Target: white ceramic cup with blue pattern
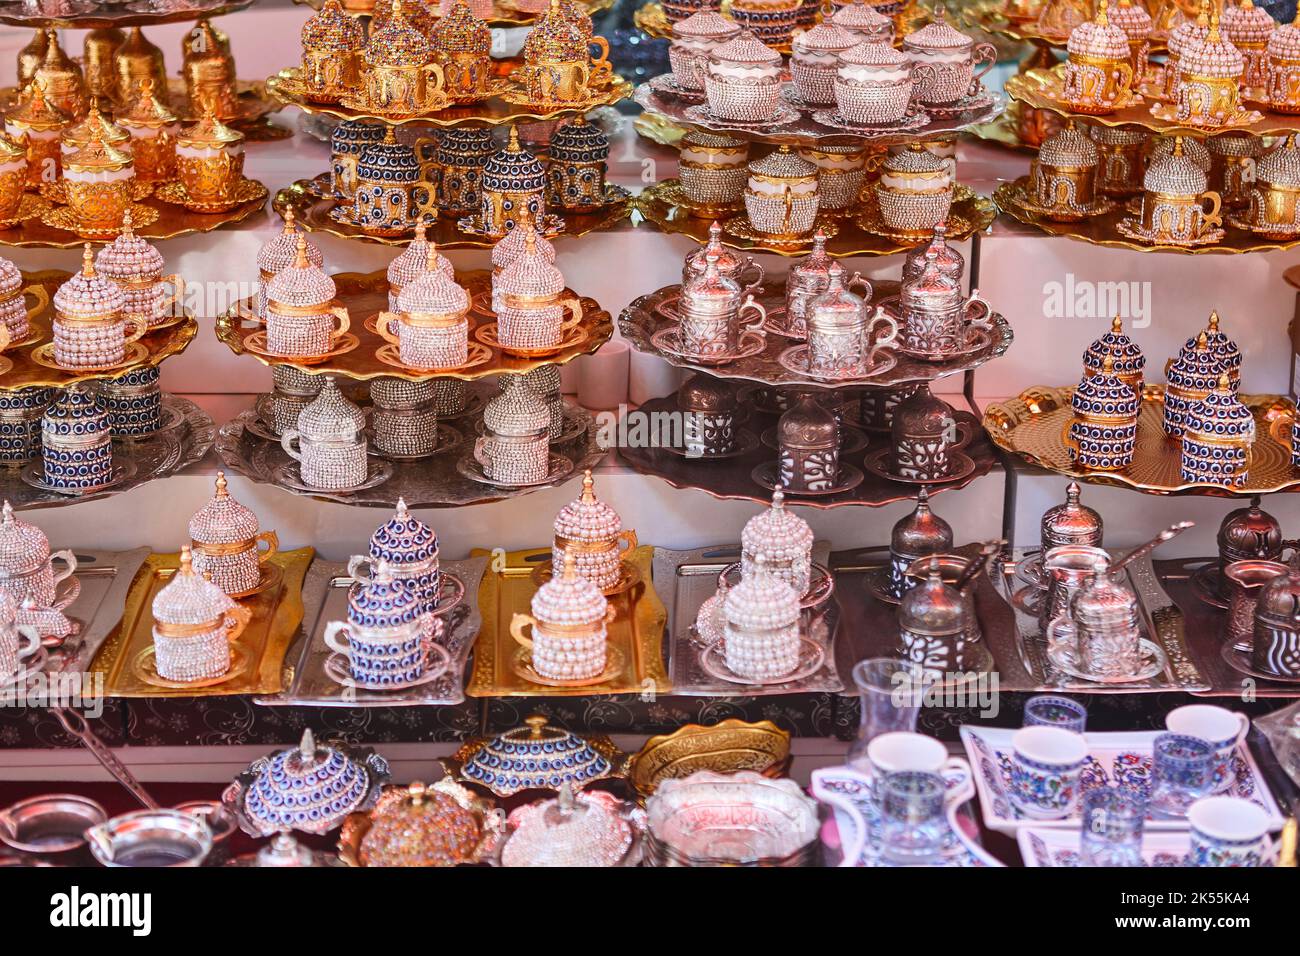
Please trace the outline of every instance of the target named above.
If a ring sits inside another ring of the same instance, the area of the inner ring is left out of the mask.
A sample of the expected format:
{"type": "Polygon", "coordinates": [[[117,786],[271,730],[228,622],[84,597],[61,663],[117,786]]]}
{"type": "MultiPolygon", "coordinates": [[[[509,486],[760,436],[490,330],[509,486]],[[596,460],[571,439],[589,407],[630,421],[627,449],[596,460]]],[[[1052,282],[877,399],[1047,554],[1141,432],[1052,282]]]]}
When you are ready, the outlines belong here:
{"type": "Polygon", "coordinates": [[[1266,865],[1270,858],[1272,850],[1268,834],[1268,815],[1260,805],[1243,798],[1216,796],[1201,799],[1192,804],[1187,814],[1190,831],[1189,865],[1199,867],[1254,867],[1266,865]]]}
{"type": "Polygon", "coordinates": [[[1213,793],[1222,793],[1230,789],[1235,781],[1234,757],[1238,747],[1247,735],[1250,725],[1249,717],[1217,706],[1197,704],[1179,707],[1169,712],[1166,718],[1166,727],[1170,732],[1199,738],[1208,742],[1214,750],[1213,783],[1213,793]]]}
{"type": "Polygon", "coordinates": [[[1012,738],[1010,785],[1010,801],[1024,816],[1035,819],[1061,819],[1071,816],[1077,808],[1080,790],[1080,777],[1087,755],[1087,745],[1083,735],[1055,727],[1031,726],[1017,731],[1012,738]]]}

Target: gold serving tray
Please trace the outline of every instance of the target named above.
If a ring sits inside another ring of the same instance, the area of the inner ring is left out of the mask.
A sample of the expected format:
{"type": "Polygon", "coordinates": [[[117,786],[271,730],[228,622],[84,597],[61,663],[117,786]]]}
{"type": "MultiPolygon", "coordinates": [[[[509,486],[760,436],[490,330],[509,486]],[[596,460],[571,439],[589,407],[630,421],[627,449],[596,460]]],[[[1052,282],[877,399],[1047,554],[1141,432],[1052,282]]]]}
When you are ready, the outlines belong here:
{"type": "MultiPolygon", "coordinates": [[[[536,22],[540,14],[519,10],[507,0],[495,0],[492,15],[484,21],[491,27],[505,28],[527,26],[536,22]]],[[[384,0],[348,0],[343,4],[344,12],[362,18],[372,17],[375,4],[384,0]]],[[[575,0],[590,16],[610,9],[616,0],[575,0]]],[[[297,4],[306,5],[318,11],[323,5],[322,0],[293,0],[297,4]]],[[[436,16],[438,3],[430,4],[430,12],[436,16]]]]}
{"type": "MultiPolygon", "coordinates": [[[[1019,128],[1019,110],[1030,108],[1019,102],[1010,102],[1005,111],[994,120],[988,123],[972,125],[967,131],[971,135],[986,142],[994,143],[1014,150],[1027,152],[1036,155],[1039,147],[1029,143],[1022,139],[1019,128]]],[[[993,202],[997,202],[996,191],[993,202]]]]}
{"type": "Polygon", "coordinates": [[[790,761],[790,734],[770,721],[750,722],[730,718],[710,726],[688,724],[669,734],[650,737],[639,752],[630,759],[628,779],[641,799],[650,796],[664,780],[681,778],[701,770],[726,773],[749,770],[776,778],[784,775],[790,761]]]}
{"type": "Polygon", "coordinates": [[[1143,252],[1229,255],[1261,251],[1289,249],[1300,244],[1300,237],[1285,241],[1269,240],[1234,226],[1225,218],[1223,225],[1224,238],[1220,243],[1190,247],[1165,243],[1147,244],[1128,238],[1118,231],[1117,225],[1121,220],[1134,217],[1121,201],[1109,212],[1095,215],[1078,222],[1060,222],[1045,218],[1023,206],[1029,176],[1002,183],[995,189],[993,200],[999,209],[1019,221],[1036,227],[1049,235],[1060,236],[1100,246],[1143,252]]]}
{"type": "Polygon", "coordinates": [[[310,547],[274,554],[268,561],[282,572],[279,581],[267,590],[238,602],[253,613],[249,624],[232,645],[233,657],[245,662],[238,674],[218,683],[202,682],[205,686],[165,687],[143,680],[135,665],[138,658],[152,647],[152,603],[157,594],[179,567],[179,554],[153,554],[147,558],[132,582],[120,622],[105,640],[90,664],[89,671],[103,675],[106,697],[167,698],[279,693],[282,689],[282,662],[303,618],[302,585],[315,551],[310,547]]]}
{"type": "Polygon", "coordinates": [[[1068,118],[1078,118],[1090,124],[1114,127],[1137,126],[1154,133],[1206,138],[1222,134],[1243,132],[1256,136],[1277,136],[1300,132],[1300,115],[1288,115],[1270,112],[1256,103],[1248,106],[1263,113],[1263,118],[1253,124],[1206,129],[1158,119],[1150,113],[1151,102],[1144,100],[1102,116],[1077,114],[1061,100],[1065,64],[1048,69],[1035,69],[1009,77],[1005,82],[1004,89],[1008,97],[1036,108],[1048,110],[1068,118]]]}
{"type": "Polygon", "coordinates": [[[1100,472],[1078,469],[1070,458],[1065,436],[1073,416],[1070,403],[1074,388],[1039,386],[1026,390],[1019,397],[986,407],[982,423],[995,444],[1035,465],[1069,477],[1100,484],[1128,487],[1152,494],[1192,494],[1231,497],[1244,497],[1289,490],[1300,486],[1300,470],[1291,466],[1289,445],[1280,444],[1270,433],[1273,421],[1293,415],[1292,403],[1277,395],[1240,395],[1240,399],[1251,409],[1256,421],[1256,438],[1251,450],[1251,463],[1246,485],[1240,488],[1184,483],[1180,477],[1181,444],[1166,437],[1162,425],[1164,386],[1151,384],[1144,388],[1133,464],[1119,472],[1100,472]]]}
{"type": "MultiPolygon", "coordinates": [[[[226,121],[229,126],[244,131],[257,126],[268,116],[284,108],[285,104],[267,92],[265,81],[237,80],[235,86],[236,96],[241,109],[239,116],[226,121]]],[[[182,123],[191,122],[198,117],[198,112],[188,100],[184,79],[173,77],[168,80],[169,101],[172,109],[182,123]]],[[[10,86],[0,89],[0,109],[7,109],[15,103],[20,92],[19,88],[10,86]]],[[[254,134],[251,139],[259,139],[254,134]]]]}
{"type": "MultiPolygon", "coordinates": [[[[543,365],[563,365],[582,355],[593,353],[613,335],[613,318],[590,298],[580,297],[585,312],[581,328],[588,334],[572,346],[541,357],[529,358],[511,356],[493,348],[491,361],[458,371],[425,372],[410,370],[384,362],[377,355],[377,350],[388,342],[367,327],[367,320],[387,309],[388,282],[386,268],[368,273],[341,273],[333,276],[338,292],[337,301],[348,309],[351,323],[350,333],[358,337],[357,347],[324,361],[314,363],[275,358],[249,351],[244,345],[245,337],[262,326],[259,322],[246,320],[253,312],[253,298],[242,300],[215,320],[216,336],[237,355],[249,354],[266,366],[288,365],[312,374],[330,374],[360,380],[391,376],[408,381],[425,381],[437,378],[457,378],[470,381],[505,373],[520,374],[543,365]]],[[[490,291],[490,271],[473,270],[457,274],[457,280],[469,293],[472,299],[480,299],[490,291]]],[[[470,339],[474,342],[474,329],[494,321],[494,316],[470,312],[470,339]]],[[[567,288],[564,294],[577,295],[567,288]]]]}
{"type": "MultiPolygon", "coordinates": [[[[37,363],[31,354],[43,344],[51,341],[52,306],[48,305],[31,320],[33,333],[25,343],[4,352],[3,357],[12,363],[12,368],[0,376],[0,392],[32,387],[64,388],[78,382],[119,376],[131,368],[147,365],[157,365],[167,358],[183,352],[197,334],[197,320],[189,314],[176,324],[148,333],[138,341],[146,348],[146,355],[137,362],[108,372],[66,372],[37,363]]],[[[22,273],[24,287],[36,285],[42,287],[51,299],[58,287],[70,278],[71,273],[61,270],[42,270],[22,273]]]]}
{"type": "MultiPolygon", "coordinates": [[[[680,183],[675,179],[669,179],[648,187],[635,198],[636,209],[642,218],[666,233],[685,235],[702,244],[708,241],[711,218],[692,215],[681,202],[680,183]]],[[[921,242],[876,235],[864,229],[859,222],[859,208],[845,216],[833,218],[839,231],[826,242],[827,253],[836,257],[893,255],[909,251],[921,242]]],[[[991,225],[998,211],[992,199],[974,193],[967,187],[958,185],[947,221],[949,241],[962,241],[991,225]]],[[[811,242],[799,245],[781,245],[739,238],[724,230],[721,238],[724,245],[739,249],[761,251],[788,257],[804,257],[810,252],[811,242]]]]}
{"type": "MultiPolygon", "coordinates": [[[[611,650],[622,655],[624,669],[602,684],[559,687],[534,683],[518,675],[512,665],[518,645],[509,632],[513,613],[529,613],[531,599],[537,588],[532,575],[537,566],[551,559],[549,547],[496,555],[483,578],[478,595],[482,626],[474,651],[473,669],[466,692],[469,697],[579,697],[652,692],[658,694],[671,693],[671,686],[661,652],[667,613],[651,582],[654,547],[640,545],[631,555],[641,577],[635,586],[608,599],[617,616],[608,624],[608,639],[611,650]]],[[[471,554],[472,558],[490,553],[476,548],[471,554]]]]}
{"type": "MultiPolygon", "coordinates": [[[[310,179],[299,180],[277,192],[273,200],[273,210],[283,218],[287,210],[292,209],[298,225],[310,232],[320,232],[342,238],[403,247],[409,244],[414,234],[399,236],[380,236],[368,233],[355,226],[337,221],[330,216],[330,211],[340,205],[350,205],[329,194],[329,174],[325,173],[310,179]]],[[[553,210],[547,210],[565,221],[565,229],[552,239],[582,236],[592,232],[609,230],[629,218],[636,206],[634,197],[629,196],[622,200],[610,203],[598,211],[587,213],[571,213],[553,210]]],[[[427,225],[427,236],[438,248],[491,248],[497,240],[461,232],[456,218],[440,216],[427,225]]]]}
{"type": "MultiPolygon", "coordinates": [[[[444,127],[467,125],[503,125],[519,122],[545,121],[588,112],[599,107],[613,105],[632,94],[633,85],[616,75],[607,87],[597,91],[585,101],[550,110],[540,110],[533,107],[509,103],[502,96],[492,96],[475,103],[453,105],[437,112],[404,116],[390,116],[337,104],[312,103],[305,96],[298,66],[280,71],[266,81],[267,90],[286,105],[293,106],[306,113],[332,116],[345,120],[367,120],[394,126],[415,123],[444,127]]],[[[497,61],[513,68],[514,64],[508,61],[497,61]]]]}
{"type": "MultiPolygon", "coordinates": [[[[978,28],[992,35],[1013,41],[1028,42],[1040,46],[1064,50],[1068,40],[1068,35],[1048,35],[1039,30],[1036,19],[1020,20],[1010,18],[1005,15],[1005,0],[985,0],[961,10],[961,17],[967,24],[978,28]]],[[[1166,39],[1162,34],[1150,38],[1151,53],[1162,53],[1166,51],[1166,39]]]]}
{"type": "Polygon", "coordinates": [[[75,16],[29,15],[17,12],[21,8],[15,3],[12,10],[0,12],[0,22],[17,27],[71,29],[124,28],[134,26],[155,26],[229,14],[250,7],[254,0],[223,0],[190,6],[160,3],[158,12],[131,11],[126,5],[127,0],[112,5],[102,2],[91,12],[75,16]]]}

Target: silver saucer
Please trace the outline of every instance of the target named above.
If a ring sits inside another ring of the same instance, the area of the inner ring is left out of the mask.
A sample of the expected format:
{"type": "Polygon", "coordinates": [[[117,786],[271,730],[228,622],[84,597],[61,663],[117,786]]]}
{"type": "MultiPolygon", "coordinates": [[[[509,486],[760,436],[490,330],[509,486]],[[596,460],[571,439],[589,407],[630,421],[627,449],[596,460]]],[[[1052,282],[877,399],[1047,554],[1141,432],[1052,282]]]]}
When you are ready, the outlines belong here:
{"type": "Polygon", "coordinates": [[[115,487],[134,476],[136,472],[135,462],[129,459],[114,462],[112,477],[108,482],[93,488],[71,489],[46,483],[43,476],[43,462],[37,459],[23,468],[20,477],[23,482],[37,489],[73,498],[96,495],[115,487]]]}
{"type": "Polygon", "coordinates": [[[1077,651],[1065,641],[1049,642],[1047,658],[1055,668],[1073,677],[1094,683],[1110,685],[1143,681],[1159,675],[1167,669],[1168,661],[1164,651],[1155,643],[1144,638],[1140,639],[1139,658],[1141,665],[1135,673],[1118,677],[1111,677],[1092,674],[1084,670],[1077,657],[1077,651]]]}
{"type": "Polygon", "coordinates": [[[481,464],[475,458],[468,456],[458,459],[456,466],[457,470],[462,476],[479,483],[505,488],[539,487],[561,481],[574,471],[574,463],[565,456],[552,452],[549,457],[548,475],[540,479],[527,482],[510,483],[494,480],[486,475],[481,464]]]}
{"type": "Polygon", "coordinates": [[[347,658],[337,653],[331,653],[322,667],[326,675],[342,686],[370,692],[394,692],[421,686],[439,679],[445,675],[451,666],[451,658],[447,650],[437,643],[430,643],[427,648],[424,674],[412,681],[377,685],[366,684],[356,681],[351,675],[350,664],[347,658]],[[435,656],[438,661],[430,662],[435,656]]]}
{"type": "Polygon", "coordinates": [[[700,652],[699,661],[701,668],[712,677],[724,682],[744,686],[778,686],[804,679],[816,673],[826,662],[827,650],[822,644],[801,635],[798,665],[790,674],[765,680],[758,680],[737,675],[725,663],[724,642],[720,640],[707,646],[700,652]]]}
{"type": "Polygon", "coordinates": [[[273,479],[276,483],[296,491],[311,494],[345,495],[379,486],[391,478],[393,471],[393,465],[384,459],[374,459],[367,456],[367,476],[365,481],[357,485],[339,489],[328,489],[312,486],[303,482],[300,471],[300,463],[296,460],[284,464],[275,469],[273,479]]]}

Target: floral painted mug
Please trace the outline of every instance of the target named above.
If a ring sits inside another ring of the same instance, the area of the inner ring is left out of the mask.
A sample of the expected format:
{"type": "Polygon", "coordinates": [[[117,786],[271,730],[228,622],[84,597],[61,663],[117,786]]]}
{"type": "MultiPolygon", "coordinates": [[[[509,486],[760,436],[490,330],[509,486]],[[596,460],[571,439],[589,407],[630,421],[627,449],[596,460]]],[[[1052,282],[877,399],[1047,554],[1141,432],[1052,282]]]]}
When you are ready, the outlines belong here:
{"type": "Polygon", "coordinates": [[[1268,836],[1268,817],[1263,808],[1248,799],[1218,796],[1204,798],[1193,803],[1187,814],[1190,830],[1189,865],[1199,867],[1256,867],[1265,865],[1271,855],[1272,848],[1268,836]]]}
{"type": "Polygon", "coordinates": [[[1199,738],[1208,742],[1214,751],[1213,766],[1213,793],[1221,793],[1229,789],[1235,781],[1234,758],[1238,747],[1249,732],[1250,721],[1245,715],[1212,705],[1186,705],[1170,711],[1166,718],[1166,728],[1172,733],[1199,738]]]}
{"type": "Polygon", "coordinates": [[[1073,815],[1079,799],[1081,772],[1087,756],[1087,746],[1083,735],[1053,727],[1031,726],[1020,729],[1012,738],[1011,781],[1010,800],[1024,816],[1036,819],[1062,819],[1073,815]]]}

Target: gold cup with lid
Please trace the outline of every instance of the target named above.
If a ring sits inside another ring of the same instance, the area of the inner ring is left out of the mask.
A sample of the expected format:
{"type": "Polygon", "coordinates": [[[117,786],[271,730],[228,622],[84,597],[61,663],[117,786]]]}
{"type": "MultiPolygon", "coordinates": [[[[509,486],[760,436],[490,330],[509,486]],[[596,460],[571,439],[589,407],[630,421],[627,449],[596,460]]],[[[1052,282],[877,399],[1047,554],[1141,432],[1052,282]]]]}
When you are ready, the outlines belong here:
{"type": "Polygon", "coordinates": [[[390,116],[407,116],[445,108],[448,104],[443,69],[434,59],[433,44],[408,18],[400,0],[393,0],[390,13],[382,25],[372,25],[370,37],[365,49],[362,76],[363,85],[356,95],[356,105],[390,116]]]}
{"type": "Polygon", "coordinates": [[[594,88],[607,81],[611,69],[608,59],[608,44],[606,40],[591,33],[590,17],[575,7],[566,12],[561,0],[552,0],[549,10],[538,19],[525,39],[522,53],[523,65],[513,76],[526,91],[529,104],[539,106],[586,101],[594,88]],[[602,51],[598,60],[591,59],[591,47],[593,43],[602,45],[602,51]]]}
{"type": "Polygon", "coordinates": [[[455,0],[451,10],[439,19],[432,32],[432,39],[435,62],[441,66],[448,95],[456,102],[473,102],[490,94],[495,76],[491,53],[492,38],[490,30],[485,21],[475,16],[467,0],[455,0]]]}
{"type": "Polygon", "coordinates": [[[169,100],[164,55],[161,49],[147,40],[138,26],[129,29],[125,40],[116,51],[114,62],[117,79],[117,91],[120,99],[139,87],[140,81],[147,78],[152,80],[155,94],[162,103],[167,104],[169,100]]]}
{"type": "Polygon", "coordinates": [[[20,96],[17,103],[6,111],[4,125],[6,134],[16,142],[25,147],[27,160],[26,177],[29,186],[38,186],[42,183],[56,183],[61,174],[61,135],[74,121],[72,116],[47,97],[44,83],[33,79],[20,96]]]}
{"type": "Polygon", "coordinates": [[[338,0],[325,0],[317,14],[306,21],[300,35],[302,51],[302,73],[305,97],[312,102],[329,103],[337,102],[347,93],[359,86],[362,54],[365,46],[364,31],[359,20],[345,13],[338,0]]]}
{"type": "Polygon", "coordinates": [[[19,89],[24,89],[34,77],[37,70],[44,59],[48,48],[48,37],[45,29],[35,29],[31,39],[19,52],[17,58],[17,84],[19,89]]]}
{"type": "Polygon", "coordinates": [[[59,45],[56,32],[48,29],[48,45],[45,56],[33,76],[33,80],[41,82],[50,100],[72,116],[79,118],[85,114],[87,107],[86,88],[81,70],[59,45]]]}
{"type": "Polygon", "coordinates": [[[188,100],[192,104],[212,102],[215,115],[223,121],[236,119],[243,113],[237,97],[236,67],[228,47],[217,34],[209,20],[205,18],[200,20],[185,40],[182,72],[188,100]]]}
{"type": "Polygon", "coordinates": [[[130,207],[134,185],[134,160],[130,153],[104,141],[96,127],[90,127],[90,138],[84,145],[62,159],[62,180],[66,202],[74,217],[76,228],[88,232],[111,232],[120,229],[125,214],[130,207]]]}
{"type": "Polygon", "coordinates": [[[195,123],[182,129],[176,138],[177,176],[184,187],[187,204],[192,203],[202,211],[210,211],[213,205],[234,204],[237,187],[242,180],[245,155],[243,134],[226,126],[216,115],[216,102],[210,98],[202,101],[202,113],[195,123]]]}
{"type": "Polygon", "coordinates": [[[151,78],[141,79],[135,94],[128,98],[126,107],[115,115],[114,120],[117,126],[125,130],[130,136],[130,149],[134,158],[137,181],[154,184],[172,181],[177,177],[176,144],[180,128],[178,118],[156,95],[151,78]]]}

